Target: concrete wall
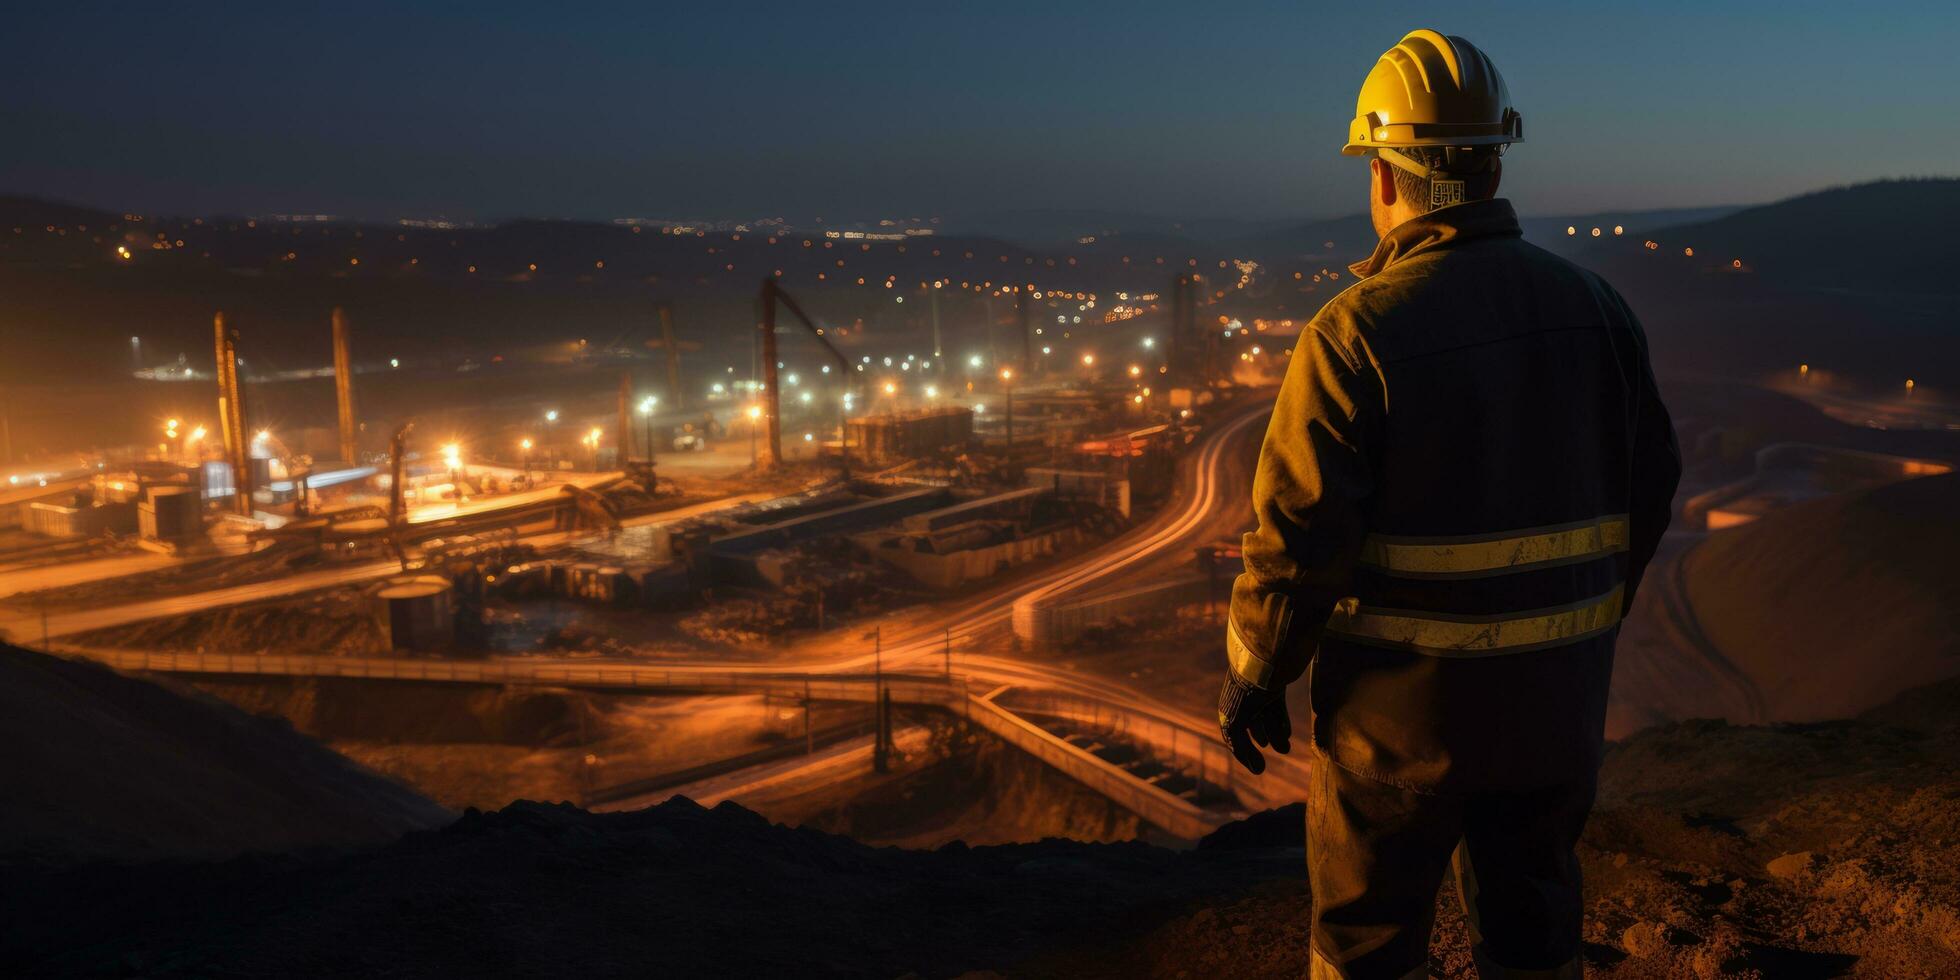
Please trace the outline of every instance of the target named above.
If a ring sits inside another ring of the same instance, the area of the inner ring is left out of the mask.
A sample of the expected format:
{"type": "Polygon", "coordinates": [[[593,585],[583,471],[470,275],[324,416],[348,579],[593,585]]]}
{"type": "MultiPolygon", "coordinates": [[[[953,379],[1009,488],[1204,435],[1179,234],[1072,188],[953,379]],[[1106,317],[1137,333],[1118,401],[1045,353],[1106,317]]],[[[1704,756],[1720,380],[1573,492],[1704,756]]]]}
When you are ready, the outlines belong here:
{"type": "Polygon", "coordinates": [[[1013,604],[1011,618],[1016,637],[1032,649],[1046,649],[1064,643],[1090,628],[1123,617],[1139,617],[1154,614],[1206,598],[1209,582],[1203,575],[1181,577],[1121,591],[1072,600],[1022,598],[1013,604]]]}

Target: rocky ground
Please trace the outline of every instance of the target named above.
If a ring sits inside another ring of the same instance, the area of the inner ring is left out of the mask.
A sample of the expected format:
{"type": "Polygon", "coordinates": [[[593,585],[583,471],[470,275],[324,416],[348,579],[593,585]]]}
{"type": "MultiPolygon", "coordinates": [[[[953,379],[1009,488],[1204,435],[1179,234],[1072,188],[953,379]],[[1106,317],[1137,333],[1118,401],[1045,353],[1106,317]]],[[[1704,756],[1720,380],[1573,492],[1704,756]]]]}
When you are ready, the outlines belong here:
{"type": "MultiPolygon", "coordinates": [[[[0,972],[24,975],[500,975],[1091,976],[1282,976],[1304,972],[1308,908],[1297,811],[1232,825],[1197,850],[1052,840],[992,847],[880,848],[809,829],[787,829],[730,804],[711,811],[676,800],[638,812],[596,815],[565,806],[521,803],[378,845],[134,865],[99,859],[0,858],[0,972]]],[[[1609,977],[1944,977],[1960,973],[1960,680],[1924,687],[1856,720],[1775,727],[1692,722],[1657,728],[1615,745],[1604,768],[1600,804],[1581,848],[1589,887],[1585,955],[1593,975],[1609,977]]],[[[1439,976],[1470,976],[1463,919],[1445,887],[1433,963],[1439,976]]]]}

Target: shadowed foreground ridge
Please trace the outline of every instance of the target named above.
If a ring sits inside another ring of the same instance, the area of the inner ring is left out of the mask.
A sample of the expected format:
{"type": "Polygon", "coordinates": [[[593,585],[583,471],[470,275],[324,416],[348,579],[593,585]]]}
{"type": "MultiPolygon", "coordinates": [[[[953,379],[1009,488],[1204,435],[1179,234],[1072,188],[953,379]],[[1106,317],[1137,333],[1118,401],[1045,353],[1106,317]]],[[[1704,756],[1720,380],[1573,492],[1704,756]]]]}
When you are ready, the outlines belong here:
{"type": "MultiPolygon", "coordinates": [[[[252,853],[219,861],[185,856],[139,863],[113,849],[56,851],[0,840],[0,974],[211,976],[441,975],[918,976],[1272,976],[1304,973],[1308,908],[1298,805],[1226,826],[1192,850],[1057,840],[975,848],[956,843],[931,851],[871,847],[845,837],[776,825],[733,803],[709,810],[679,798],[636,812],[594,814],[570,806],[523,802],[382,842],[252,853]]],[[[1580,848],[1588,885],[1585,954],[1592,975],[1615,978],[1708,977],[1950,976],[1960,963],[1960,679],[1919,688],[1856,720],[1748,727],[1699,720],[1647,730],[1609,749],[1598,809],[1580,848]]],[[[62,733],[69,742],[125,747],[131,730],[158,745],[148,763],[188,774],[181,787],[165,778],[127,780],[111,807],[48,779],[12,781],[0,805],[0,829],[44,826],[201,811],[242,842],[286,833],[295,807],[257,797],[195,795],[236,788],[239,771],[255,772],[269,793],[319,793],[272,780],[329,757],[338,786],[368,787],[376,778],[285,729],[232,712],[214,724],[207,698],[11,649],[0,660],[17,686],[35,675],[108,692],[62,733]],[[240,770],[237,755],[266,764],[240,770]]],[[[1449,888],[1443,889],[1433,964],[1439,976],[1470,977],[1465,927],[1449,888]]],[[[6,763],[31,774],[73,750],[52,739],[26,739],[6,763]]],[[[399,822],[401,798],[380,794],[381,813],[399,822]]]]}
{"type": "Polygon", "coordinates": [[[113,972],[125,968],[162,975],[318,975],[396,972],[405,975],[699,975],[895,976],[914,971],[936,976],[1022,963],[1047,951],[1119,942],[1206,898],[1297,875],[1298,850],[1176,852],[1141,844],[1094,845],[1063,841],[981,848],[953,844],[932,852],[870,847],[843,837],[776,826],[730,802],[710,811],[678,798],[645,810],[609,815],[526,801],[489,814],[472,810],[448,828],[415,834],[373,853],[310,862],[258,857],[214,865],[107,868],[16,879],[5,888],[10,906],[27,891],[57,890],[63,898],[25,911],[41,921],[20,923],[13,944],[48,929],[7,955],[49,972],[113,972]],[[80,933],[68,916],[87,907],[80,933]]]}

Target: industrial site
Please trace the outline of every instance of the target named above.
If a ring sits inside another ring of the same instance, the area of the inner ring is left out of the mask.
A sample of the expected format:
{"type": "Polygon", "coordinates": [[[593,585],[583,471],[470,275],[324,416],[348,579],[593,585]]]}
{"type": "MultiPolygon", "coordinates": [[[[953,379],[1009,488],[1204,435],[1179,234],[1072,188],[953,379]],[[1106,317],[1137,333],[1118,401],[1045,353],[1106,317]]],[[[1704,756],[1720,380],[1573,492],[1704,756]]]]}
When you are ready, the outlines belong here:
{"type": "Polygon", "coordinates": [[[1715,15],[1512,9],[1467,13],[1477,44],[1374,12],[745,10],[502,11],[483,18],[357,5],[333,15],[275,9],[204,20],[155,11],[37,10],[1,45],[23,72],[17,159],[0,162],[0,787],[0,976],[1376,977],[1426,974],[1613,978],[1960,977],[1960,294],[1944,229],[1960,216],[1947,142],[1848,157],[1929,99],[1816,53],[1862,22],[1756,24],[1769,49],[1806,52],[1858,95],[1799,113],[1847,128],[1792,155],[1767,121],[1792,116],[1788,76],[1715,15]],[[1561,941],[1510,963],[1493,910],[1561,941]],[[1744,141],[1673,158],[1684,131],[1744,141]]]}

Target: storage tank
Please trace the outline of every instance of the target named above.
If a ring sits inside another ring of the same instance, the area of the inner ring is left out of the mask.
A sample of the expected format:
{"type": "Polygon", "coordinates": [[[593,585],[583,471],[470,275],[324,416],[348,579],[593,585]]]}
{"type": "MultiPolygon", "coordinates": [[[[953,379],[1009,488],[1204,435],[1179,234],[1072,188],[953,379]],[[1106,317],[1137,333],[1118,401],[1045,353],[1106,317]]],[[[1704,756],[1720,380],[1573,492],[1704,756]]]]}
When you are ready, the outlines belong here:
{"type": "Polygon", "coordinates": [[[149,488],[146,499],[139,505],[139,523],[141,536],[147,540],[179,544],[186,543],[203,531],[200,493],[193,487],[177,485],[162,485],[149,488]]]}
{"type": "Polygon", "coordinates": [[[389,580],[374,593],[375,613],[390,641],[391,648],[397,651],[438,651],[452,647],[455,636],[455,616],[452,584],[442,576],[403,576],[389,580]]]}

